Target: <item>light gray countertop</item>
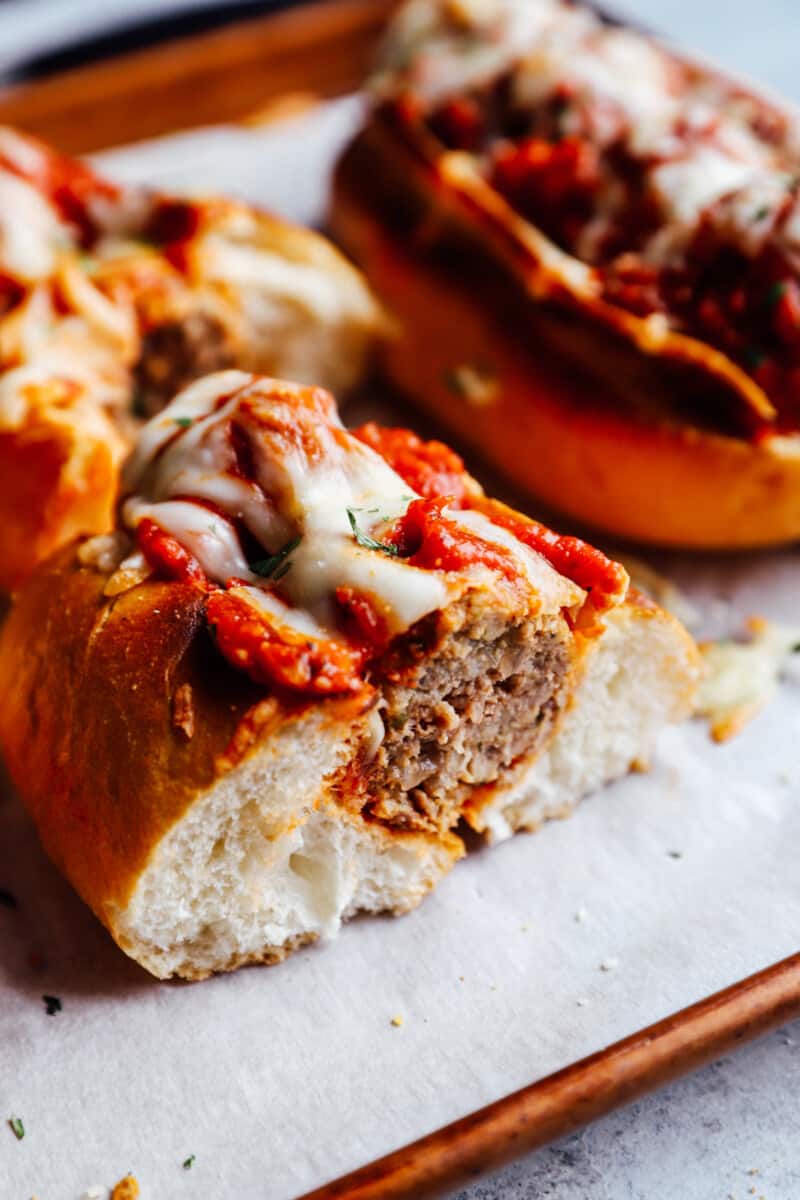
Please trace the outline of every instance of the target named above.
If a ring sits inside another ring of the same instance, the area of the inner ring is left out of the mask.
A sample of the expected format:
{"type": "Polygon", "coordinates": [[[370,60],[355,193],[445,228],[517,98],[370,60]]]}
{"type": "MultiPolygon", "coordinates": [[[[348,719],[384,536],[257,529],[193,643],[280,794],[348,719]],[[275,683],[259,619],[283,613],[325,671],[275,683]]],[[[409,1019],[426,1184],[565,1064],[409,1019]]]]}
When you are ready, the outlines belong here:
{"type": "Polygon", "coordinates": [[[660,1091],[514,1163],[491,1177],[453,1195],[458,1200],[667,1200],[798,1200],[800,1189],[800,1022],[795,1023],[660,1091]]]}

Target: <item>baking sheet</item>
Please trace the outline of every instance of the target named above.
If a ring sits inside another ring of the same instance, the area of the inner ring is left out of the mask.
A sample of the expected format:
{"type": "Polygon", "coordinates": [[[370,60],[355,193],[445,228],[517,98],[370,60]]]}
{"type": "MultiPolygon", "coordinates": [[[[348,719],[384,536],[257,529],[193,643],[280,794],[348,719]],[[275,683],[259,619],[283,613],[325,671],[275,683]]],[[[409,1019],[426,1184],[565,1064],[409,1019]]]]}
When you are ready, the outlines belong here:
{"type": "MultiPolygon", "coordinates": [[[[0,886],[15,893],[18,909],[0,905],[0,1119],[22,1117],[26,1132],[22,1142],[0,1127],[1,1200],[75,1200],[94,1184],[106,1189],[130,1169],[140,1181],[143,1200],[201,1197],[285,1200],[586,1055],[797,950],[800,927],[800,711],[798,682],[788,680],[776,702],[733,743],[714,747],[700,723],[666,733],[650,775],[630,777],[587,802],[572,819],[470,856],[420,909],[403,919],[357,919],[332,943],[303,950],[278,969],[249,969],[197,985],[159,984],[126,959],[43,857],[29,822],[12,795],[0,799],[0,886]],[[43,994],[60,996],[62,1012],[46,1015],[43,994]]],[[[203,131],[103,156],[102,164],[120,175],[172,187],[227,188],[301,220],[319,220],[328,164],[357,118],[357,101],[344,100],[269,130],[203,131]]],[[[749,613],[798,622],[800,555],[789,553],[708,559],[659,558],[697,604],[708,632],[737,631],[749,613]]]]}

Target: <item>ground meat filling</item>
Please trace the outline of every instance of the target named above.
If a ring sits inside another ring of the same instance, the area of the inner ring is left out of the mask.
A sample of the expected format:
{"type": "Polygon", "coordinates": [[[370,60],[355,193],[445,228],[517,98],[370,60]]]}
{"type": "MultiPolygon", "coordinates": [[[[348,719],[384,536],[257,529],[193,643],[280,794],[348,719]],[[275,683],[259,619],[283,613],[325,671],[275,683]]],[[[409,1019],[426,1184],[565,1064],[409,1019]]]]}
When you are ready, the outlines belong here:
{"type": "Polygon", "coordinates": [[[198,311],[187,313],[182,319],[167,322],[150,329],[144,337],[141,356],[136,368],[136,385],[141,411],[137,415],[149,417],[160,411],[182,388],[197,378],[236,365],[236,351],[222,322],[214,315],[198,311]]]}
{"type": "Polygon", "coordinates": [[[397,654],[403,661],[393,662],[382,678],[384,741],[363,775],[365,815],[400,829],[441,832],[456,825],[465,803],[479,787],[513,779],[535,750],[544,744],[565,701],[570,641],[567,626],[561,617],[511,622],[502,614],[491,612],[450,614],[424,629],[397,654]]]}

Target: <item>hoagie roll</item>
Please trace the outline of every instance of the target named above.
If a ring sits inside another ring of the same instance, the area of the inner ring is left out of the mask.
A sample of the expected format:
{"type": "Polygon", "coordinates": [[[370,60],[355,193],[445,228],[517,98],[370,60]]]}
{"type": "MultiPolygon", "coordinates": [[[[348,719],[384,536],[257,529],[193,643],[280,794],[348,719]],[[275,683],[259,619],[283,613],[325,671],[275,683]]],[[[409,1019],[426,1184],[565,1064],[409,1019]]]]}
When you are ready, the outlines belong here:
{"type": "Polygon", "coordinates": [[[688,714],[698,671],[694,644],[675,620],[630,591],[625,569],[579,540],[559,535],[487,497],[447,446],[372,425],[348,433],[324,390],[226,370],[190,385],[144,427],[125,467],[117,532],[77,543],[38,569],[18,596],[0,637],[0,680],[6,683],[0,738],[8,766],[49,854],[127,952],[155,975],[197,978],[251,961],[277,961],[298,944],[332,933],[355,912],[403,912],[417,903],[463,852],[462,822],[496,839],[568,811],[584,793],[646,760],[661,726],[688,714]]]}

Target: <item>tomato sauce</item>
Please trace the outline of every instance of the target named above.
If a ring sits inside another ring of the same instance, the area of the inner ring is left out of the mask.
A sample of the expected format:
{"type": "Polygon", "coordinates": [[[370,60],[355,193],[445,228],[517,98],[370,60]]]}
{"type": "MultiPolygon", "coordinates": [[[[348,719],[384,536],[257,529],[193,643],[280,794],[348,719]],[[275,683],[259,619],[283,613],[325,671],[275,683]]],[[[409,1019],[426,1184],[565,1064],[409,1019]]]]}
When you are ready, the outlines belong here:
{"type": "Polygon", "coordinates": [[[386,428],[370,422],[352,431],[354,435],[377,452],[408,485],[421,496],[431,500],[446,495],[458,506],[465,500],[471,481],[461,458],[444,443],[434,440],[426,442],[409,430],[401,428],[386,428]]]}
{"type": "Polygon", "coordinates": [[[145,518],[136,526],[136,537],[137,543],[148,564],[158,573],[169,579],[206,586],[208,581],[198,561],[182,545],[176,538],[166,532],[155,522],[149,518],[145,518]]]}
{"type": "Polygon", "coordinates": [[[64,221],[76,228],[81,244],[85,247],[90,246],[97,235],[98,229],[91,211],[91,202],[96,199],[117,200],[122,192],[118,186],[99,178],[83,163],[58,154],[45,146],[36,144],[35,169],[24,169],[16,159],[0,153],[0,166],[30,183],[50,202],[64,221]]]}
{"type": "MultiPolygon", "coordinates": [[[[535,522],[521,519],[499,502],[486,498],[470,477],[458,455],[440,441],[423,442],[418,436],[404,429],[387,429],[372,423],[353,432],[385,458],[393,468],[427,503],[413,502],[391,536],[401,555],[409,554],[411,564],[436,569],[457,570],[479,560],[507,575],[511,569],[501,556],[502,551],[443,517],[443,507],[471,508],[482,513],[548,561],[560,573],[591,593],[593,606],[600,611],[618,601],[625,592],[628,577],[623,567],[581,539],[560,535],[535,522]]],[[[512,563],[514,556],[506,552],[512,563]]]]}
{"type": "Polygon", "coordinates": [[[363,685],[364,652],[360,649],[338,640],[309,638],[286,627],[274,625],[267,614],[257,611],[248,600],[236,594],[236,589],[225,591],[214,587],[207,598],[206,615],[220,651],[232,665],[247,672],[256,682],[309,695],[325,696],[357,692],[363,685]]]}
{"type": "Polygon", "coordinates": [[[460,571],[477,564],[485,565],[512,583],[525,584],[526,577],[522,566],[511,550],[495,545],[460,525],[456,520],[447,517],[444,510],[453,503],[450,496],[440,496],[435,498],[423,498],[412,501],[404,515],[396,521],[387,539],[398,548],[399,555],[412,566],[428,570],[460,571]]]}

